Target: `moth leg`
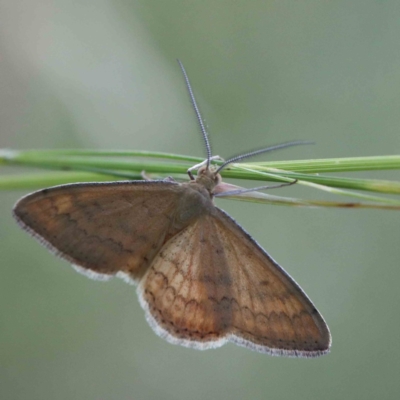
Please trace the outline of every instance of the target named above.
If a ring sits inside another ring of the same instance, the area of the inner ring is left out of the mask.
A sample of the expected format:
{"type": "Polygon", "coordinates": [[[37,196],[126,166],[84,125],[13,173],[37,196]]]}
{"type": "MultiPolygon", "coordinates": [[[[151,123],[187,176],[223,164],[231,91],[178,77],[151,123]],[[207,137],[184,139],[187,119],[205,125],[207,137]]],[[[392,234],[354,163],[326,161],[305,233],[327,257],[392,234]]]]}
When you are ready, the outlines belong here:
{"type": "Polygon", "coordinates": [[[154,180],[150,177],[151,176],[147,174],[146,171],[142,170],[141,172],[141,176],[143,180],[147,181],[151,181],[154,180]]]}
{"type": "Polygon", "coordinates": [[[170,182],[174,183],[178,182],[173,178],[174,177],[168,176],[164,178],[163,181],[164,182],[170,182]]]}

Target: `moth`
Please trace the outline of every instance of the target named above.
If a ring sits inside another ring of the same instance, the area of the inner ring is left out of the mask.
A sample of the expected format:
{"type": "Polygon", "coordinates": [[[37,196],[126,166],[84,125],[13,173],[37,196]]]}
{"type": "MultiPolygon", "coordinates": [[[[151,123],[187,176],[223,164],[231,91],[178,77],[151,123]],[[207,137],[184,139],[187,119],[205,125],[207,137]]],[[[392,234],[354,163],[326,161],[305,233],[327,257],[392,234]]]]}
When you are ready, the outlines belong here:
{"type": "Polygon", "coordinates": [[[285,144],[235,157],[217,168],[211,165],[211,150],[202,119],[184,66],[179,62],[203,135],[208,153],[207,160],[198,169],[196,179],[189,170],[190,182],[180,183],[171,180],[151,181],[125,181],[101,183],[82,183],[57,186],[37,191],[20,199],[14,207],[13,214],[20,226],[55,254],[71,263],[77,270],[94,279],[106,280],[115,276],[137,284],[137,293],[149,324],[158,335],[172,343],[201,350],[219,347],[228,341],[267,354],[300,357],[316,357],[329,352],[331,341],[329,329],[322,316],[299,286],[257,243],[244,229],[214,203],[214,197],[224,191],[221,181],[220,171],[232,161],[262,152],[299,143],[285,144]]]}

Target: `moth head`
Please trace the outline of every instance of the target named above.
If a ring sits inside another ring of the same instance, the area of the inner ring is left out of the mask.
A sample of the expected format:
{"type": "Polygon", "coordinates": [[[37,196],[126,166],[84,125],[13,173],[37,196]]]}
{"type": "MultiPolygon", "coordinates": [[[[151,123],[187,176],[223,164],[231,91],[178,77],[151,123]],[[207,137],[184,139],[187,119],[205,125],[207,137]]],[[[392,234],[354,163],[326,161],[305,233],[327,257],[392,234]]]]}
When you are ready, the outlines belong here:
{"type": "Polygon", "coordinates": [[[215,167],[211,166],[203,166],[199,168],[197,172],[197,176],[195,182],[203,186],[211,193],[212,193],[216,185],[218,185],[222,180],[221,176],[217,171],[215,167]]]}

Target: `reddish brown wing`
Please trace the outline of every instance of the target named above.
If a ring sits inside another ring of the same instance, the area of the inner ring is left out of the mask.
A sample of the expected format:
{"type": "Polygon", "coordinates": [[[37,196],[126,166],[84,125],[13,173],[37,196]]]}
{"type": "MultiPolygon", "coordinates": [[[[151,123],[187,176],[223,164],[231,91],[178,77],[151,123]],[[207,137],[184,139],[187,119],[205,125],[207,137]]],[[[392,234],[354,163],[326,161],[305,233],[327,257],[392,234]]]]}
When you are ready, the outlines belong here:
{"type": "Polygon", "coordinates": [[[239,344],[262,351],[293,356],[318,356],[329,351],[331,340],[330,332],[323,318],[299,286],[235,221],[219,209],[219,217],[215,222],[219,236],[224,246],[227,264],[236,266],[231,273],[231,278],[234,283],[232,293],[232,304],[233,326],[231,340],[239,344]]]}
{"type": "Polygon", "coordinates": [[[33,193],[21,199],[14,208],[14,215],[21,226],[34,236],[43,244],[58,255],[94,274],[112,275],[122,272],[134,279],[140,278],[157,252],[163,244],[178,204],[179,197],[182,189],[178,184],[160,181],[132,181],[95,184],[87,183],[58,186],[33,193]]]}
{"type": "Polygon", "coordinates": [[[207,215],[199,219],[168,241],[154,260],[138,289],[141,302],[147,313],[148,320],[157,333],[171,342],[191,347],[203,349],[220,346],[228,340],[258,351],[281,355],[312,357],[326,353],[330,346],[330,336],[328,328],[321,316],[301,289],[254,241],[248,234],[220,209],[215,216],[207,215]]]}

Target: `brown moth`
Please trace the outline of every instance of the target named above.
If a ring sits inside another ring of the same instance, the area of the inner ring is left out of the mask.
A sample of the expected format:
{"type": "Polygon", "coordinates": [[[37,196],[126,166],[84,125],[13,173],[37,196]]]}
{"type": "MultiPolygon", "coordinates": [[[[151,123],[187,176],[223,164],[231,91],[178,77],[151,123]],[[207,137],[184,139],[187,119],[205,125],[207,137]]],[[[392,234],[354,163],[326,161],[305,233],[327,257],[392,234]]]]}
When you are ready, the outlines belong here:
{"type": "MultiPolygon", "coordinates": [[[[195,110],[201,126],[208,153],[206,164],[198,169],[197,177],[186,183],[178,183],[170,180],[156,181],[127,181],[103,183],[82,183],[57,186],[32,193],[18,201],[14,209],[14,215],[19,224],[52,252],[70,262],[79,271],[92,278],[104,280],[117,276],[138,284],[137,293],[147,319],[155,333],[172,343],[198,349],[216,348],[229,341],[263,353],[288,356],[313,357],[328,353],[331,343],[329,330],[323,318],[296,282],[226,213],[214,205],[213,197],[222,190],[220,170],[230,162],[259,152],[254,152],[229,160],[217,169],[210,165],[211,153],[206,133],[185,70],[180,63],[195,110]]],[[[300,143],[294,142],[262,151],[300,143]]]]}

